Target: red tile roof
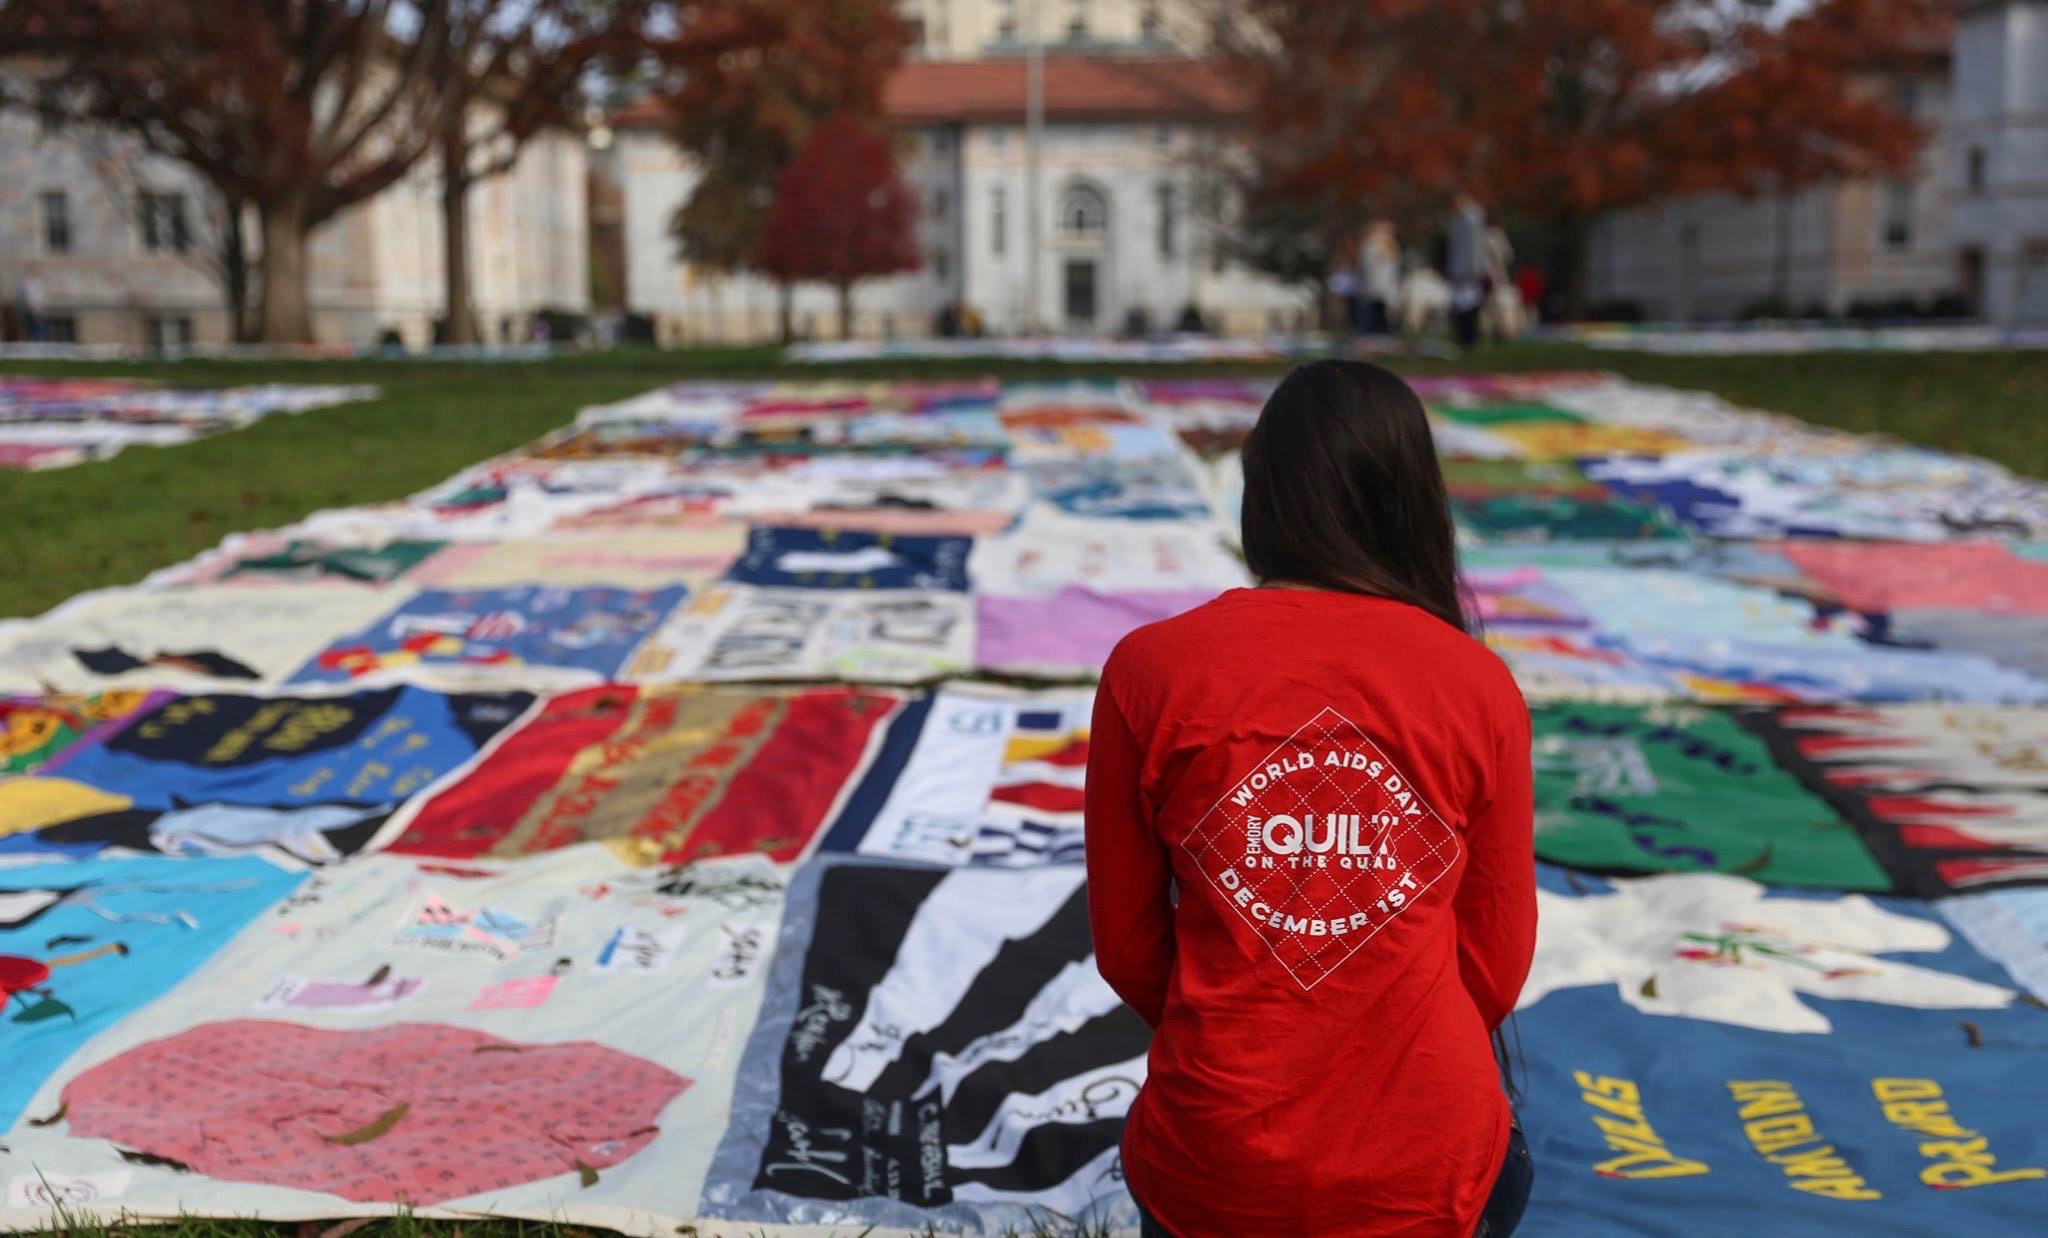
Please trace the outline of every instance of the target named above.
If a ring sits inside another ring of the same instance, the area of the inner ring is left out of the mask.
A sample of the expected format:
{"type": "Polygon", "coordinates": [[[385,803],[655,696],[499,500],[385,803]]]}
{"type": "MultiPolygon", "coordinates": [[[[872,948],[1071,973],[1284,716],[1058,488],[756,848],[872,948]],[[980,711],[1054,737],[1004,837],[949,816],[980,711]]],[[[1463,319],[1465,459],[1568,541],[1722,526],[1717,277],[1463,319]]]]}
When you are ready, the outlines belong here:
{"type": "MultiPolygon", "coordinates": [[[[1218,62],[1187,59],[1133,59],[1049,54],[1045,60],[1045,115],[1052,121],[1191,119],[1240,115],[1249,108],[1249,95],[1218,62]]],[[[1026,62],[1020,56],[962,61],[913,61],[898,68],[885,87],[884,109],[891,123],[908,126],[977,121],[986,122],[1023,121],[1026,108],[1026,62]]],[[[652,94],[609,114],[606,122],[615,129],[659,129],[668,125],[668,102],[652,94]]]]}
{"type": "MultiPolygon", "coordinates": [[[[1228,116],[1244,112],[1250,100],[1239,84],[1230,81],[1220,63],[1187,59],[1128,59],[1049,54],[1044,61],[1044,108],[1048,120],[1140,120],[1228,116]]],[[[966,61],[915,61],[900,67],[887,84],[884,104],[889,120],[902,126],[968,121],[1015,121],[1025,117],[1027,70],[1023,57],[966,61]]]]}
{"type": "Polygon", "coordinates": [[[671,115],[668,101],[659,95],[649,94],[623,107],[614,110],[606,116],[605,121],[612,129],[662,129],[667,127],[671,115]]]}

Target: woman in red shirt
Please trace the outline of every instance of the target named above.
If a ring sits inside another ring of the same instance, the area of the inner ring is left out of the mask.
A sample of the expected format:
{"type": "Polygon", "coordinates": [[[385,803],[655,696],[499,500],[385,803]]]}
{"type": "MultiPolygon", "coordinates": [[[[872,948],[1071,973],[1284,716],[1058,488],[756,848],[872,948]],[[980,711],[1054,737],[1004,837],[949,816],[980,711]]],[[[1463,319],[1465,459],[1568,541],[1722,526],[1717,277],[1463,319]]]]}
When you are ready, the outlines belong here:
{"type": "Polygon", "coordinates": [[[1130,1112],[1122,1145],[1125,1174],[1151,1233],[1190,1238],[1367,1238],[1508,1234],[1527,1200],[1531,1171],[1492,1050],[1529,970],[1535,933],[1530,725],[1525,703],[1505,666],[1466,631],[1445,490],[1423,407],[1398,377],[1368,364],[1323,361],[1297,369],[1273,392],[1244,448],[1243,547],[1260,584],[1130,634],[1109,658],[1096,700],[1086,794],[1088,889],[1097,962],[1106,980],[1154,1029],[1148,1080],[1130,1112]]]}

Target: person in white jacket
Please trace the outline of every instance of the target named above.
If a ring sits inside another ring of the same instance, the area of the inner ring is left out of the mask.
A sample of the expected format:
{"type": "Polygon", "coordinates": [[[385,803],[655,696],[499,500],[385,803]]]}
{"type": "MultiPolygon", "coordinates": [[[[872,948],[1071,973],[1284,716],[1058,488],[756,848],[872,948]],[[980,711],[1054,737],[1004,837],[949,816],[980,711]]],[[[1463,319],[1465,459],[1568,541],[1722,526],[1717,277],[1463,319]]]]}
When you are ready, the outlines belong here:
{"type": "Polygon", "coordinates": [[[1392,222],[1383,219],[1375,221],[1367,231],[1359,261],[1359,280],[1364,306],[1364,331],[1373,335],[1385,335],[1391,331],[1394,311],[1400,298],[1401,260],[1397,237],[1392,222]]]}

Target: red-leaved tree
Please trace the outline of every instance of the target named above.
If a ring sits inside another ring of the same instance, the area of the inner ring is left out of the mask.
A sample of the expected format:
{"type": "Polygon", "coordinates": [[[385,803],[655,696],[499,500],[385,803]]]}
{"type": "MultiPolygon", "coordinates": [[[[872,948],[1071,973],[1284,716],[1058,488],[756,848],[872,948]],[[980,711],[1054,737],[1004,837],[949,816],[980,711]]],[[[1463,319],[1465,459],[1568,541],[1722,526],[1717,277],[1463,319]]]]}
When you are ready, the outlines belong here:
{"type": "Polygon", "coordinates": [[[1945,39],[1952,18],[1946,0],[1816,0],[1796,17],[1779,22],[1769,6],[1704,3],[1700,0],[1518,0],[1516,22],[1487,47],[1486,75],[1497,89],[1481,98],[1472,123],[1487,139],[1468,180],[1493,206],[1546,225],[1558,242],[1557,271],[1569,309],[1583,309],[1588,236],[1599,216],[1677,194],[1718,190],[1788,195],[1832,179],[1903,172],[1925,136],[1877,79],[1924,56],[1930,41],[1945,39]]]}
{"type": "MultiPolygon", "coordinates": [[[[656,39],[650,46],[662,73],[657,88],[671,115],[670,135],[701,172],[697,183],[671,224],[682,257],[699,268],[720,274],[763,269],[758,260],[773,185],[814,129],[830,117],[845,115],[879,121],[884,86],[910,43],[909,29],[898,14],[896,0],[732,0],[728,7],[735,27],[707,54],[707,40],[656,39]]],[[[791,287],[785,282],[780,300],[781,335],[791,334],[791,287]]]]}
{"type": "Polygon", "coordinates": [[[827,283],[837,291],[840,335],[852,336],[854,286],[862,279],[912,271],[920,265],[914,230],[917,200],[901,179],[889,139],[852,115],[839,115],[816,127],[775,182],[774,200],[763,226],[758,260],[761,271],[787,283],[803,281],[827,283]]]}
{"type": "Polygon", "coordinates": [[[1680,193],[1725,189],[1741,193],[1797,190],[1828,178],[1893,173],[1909,165],[1923,134],[1871,80],[1938,45],[1953,17],[1948,0],[1815,0],[1798,15],[1782,21],[1771,5],[1693,0],[1210,0],[1220,8],[1223,51],[1255,95],[1256,152],[1239,192],[1250,205],[1279,204],[1275,215],[1316,234],[1326,255],[1375,215],[1428,227],[1455,190],[1468,189],[1498,213],[1538,223],[1558,239],[1558,275],[1569,303],[1583,298],[1586,239],[1600,215],[1680,193]]]}
{"type": "Polygon", "coordinates": [[[1375,218],[1392,218],[1411,234],[1433,220],[1482,155],[1486,136],[1474,122],[1487,84],[1468,71],[1467,60],[1488,7],[1484,0],[1205,0],[1218,55],[1252,102],[1242,121],[1250,139],[1206,169],[1215,182],[1204,197],[1220,242],[1243,262],[1286,280],[1319,289],[1352,240],[1375,218]]]}

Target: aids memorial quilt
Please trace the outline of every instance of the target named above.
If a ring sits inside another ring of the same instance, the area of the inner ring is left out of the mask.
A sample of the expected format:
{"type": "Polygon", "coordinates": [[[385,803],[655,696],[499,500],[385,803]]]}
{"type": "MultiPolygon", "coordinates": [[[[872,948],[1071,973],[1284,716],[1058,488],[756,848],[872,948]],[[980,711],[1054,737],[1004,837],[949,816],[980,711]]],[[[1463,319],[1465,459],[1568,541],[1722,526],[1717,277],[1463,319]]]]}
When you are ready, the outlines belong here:
{"type": "Polygon", "coordinates": [[[0,1131],[14,1126],[45,1079],[91,1038],[170,992],[241,929],[297,887],[306,875],[261,858],[181,860],[149,856],[99,860],[87,866],[63,863],[0,866],[0,1045],[4,1045],[8,1069],[0,1075],[0,1131]]]}
{"type": "Polygon", "coordinates": [[[1892,880],[1871,856],[1854,826],[1829,803],[1776,764],[1769,748],[1728,713],[1689,705],[1637,706],[1558,702],[1533,707],[1537,854],[1548,860],[1599,871],[1733,871],[1771,884],[1854,890],[1888,890],[1892,880]]]}
{"type": "Polygon", "coordinates": [[[390,846],[396,852],[466,858],[513,858],[587,841],[603,841],[629,862],[643,864],[761,853],[787,863],[801,855],[866,753],[871,734],[899,704],[898,696],[872,690],[835,688],[777,693],[738,690],[611,685],[554,696],[535,718],[457,783],[421,802],[390,846]]]}
{"type": "Polygon", "coordinates": [[[949,689],[911,703],[894,721],[879,754],[826,838],[825,847],[948,865],[1022,866],[1079,862],[1082,857],[1082,809],[1093,693],[1040,694],[1018,697],[949,689]]]}
{"type": "Polygon", "coordinates": [[[1149,1030],[1109,990],[1094,969],[1081,871],[1072,865],[1023,871],[911,869],[845,861],[809,867],[793,890],[768,997],[741,1066],[742,1087],[705,1191],[707,1215],[750,1221],[910,1228],[929,1223],[988,1234],[1050,1216],[1085,1219],[1129,1208],[1117,1159],[1122,1117],[1143,1082],[1149,1030]]]}
{"type": "Polygon", "coordinates": [[[516,682],[523,676],[556,674],[590,681],[608,678],[687,593],[681,586],[649,590],[523,586],[469,591],[424,590],[377,623],[328,647],[307,663],[293,679],[301,683],[344,682],[375,676],[383,677],[394,668],[418,668],[436,680],[461,682],[516,682]]]}
{"type": "Polygon", "coordinates": [[[1790,1235],[1868,1232],[1923,1233],[1968,1223],[1987,1232],[2023,1233],[2048,1200],[2048,1140],[2034,1116],[2043,1100],[2031,1063],[2048,1045],[2048,1026],[2006,973],[1921,903],[1829,895],[1772,895],[1738,876],[1685,875],[1604,882],[1547,868],[1541,876],[1538,956],[1516,1020],[1524,1052],[1521,1115],[1537,1160],[1536,1186],[1521,1231],[1556,1236],[1757,1228],[1790,1235]]]}
{"type": "Polygon", "coordinates": [[[272,415],[297,413],[375,398],[376,388],[363,386],[270,385],[218,390],[160,388],[129,380],[50,378],[0,376],[0,471],[61,468],[109,458],[129,446],[172,446],[249,425],[272,415]]]}
{"type": "Polygon", "coordinates": [[[77,743],[37,773],[0,780],[0,855],[87,856],[106,847],[192,856],[280,849],[307,863],[328,863],[369,845],[393,810],[469,764],[496,736],[522,719],[537,700],[532,693],[441,694],[405,684],[389,688],[321,697],[157,694],[116,732],[77,743]]]}
{"type": "Polygon", "coordinates": [[[1874,855],[1891,869],[1901,889],[1926,897],[1997,885],[2048,880],[2048,713],[2037,711],[1916,706],[1781,709],[1748,715],[1745,720],[1772,745],[1780,761],[1816,791],[1829,797],[1864,835],[1874,855]]]}
{"type": "Polygon", "coordinates": [[[77,696],[29,696],[0,699],[0,776],[33,774],[51,764],[74,745],[115,733],[151,702],[150,693],[134,691],[111,691],[77,696]]]}
{"type": "MultiPolygon", "coordinates": [[[[1150,1032],[1098,977],[1086,914],[1084,793],[1096,677],[1130,631],[1257,583],[1240,547],[1241,453],[1274,378],[1159,379],[683,382],[579,413],[571,424],[399,502],[319,512],[0,628],[0,1062],[0,1226],[48,1230],[67,1217],[487,1215],[659,1235],[1131,1233],[1119,1148],[1123,1119],[1145,1080],[1150,1032]]],[[[2041,1071],[2048,951],[2048,487],[1984,461],[1820,429],[1690,392],[1567,372],[1416,376],[1444,466],[1474,632],[1508,663],[1531,706],[1540,933],[1509,1045],[1537,1186],[1520,1233],[2035,1233],[2048,1205],[2041,1071]]],[[[205,415],[164,405],[117,422],[44,418],[43,429],[178,439],[205,415]]],[[[1455,831],[1467,806],[1431,802],[1455,831]]]]}
{"type": "MultiPolygon", "coordinates": [[[[378,855],[305,881],[218,954],[203,987],[184,986],[91,1045],[62,1080],[6,1082],[35,1096],[27,1111],[43,1121],[9,1133],[16,1165],[37,1164],[56,1182],[123,1174],[122,1202],[161,1215],[188,1208],[285,1216],[386,1209],[394,1204],[557,1219],[565,1209],[646,1230],[649,1216],[691,1217],[733,1087],[735,1058],[762,991],[784,883],[776,866],[753,860],[714,869],[634,870],[600,846],[579,846],[522,864],[459,867],[378,855]]],[[[260,861],[240,860],[205,875],[219,885],[260,861]]],[[[67,1020],[46,1020],[35,1027],[82,1042],[67,1020]]],[[[192,935],[176,924],[155,933],[192,935]]]]}

